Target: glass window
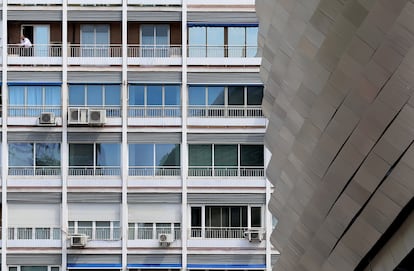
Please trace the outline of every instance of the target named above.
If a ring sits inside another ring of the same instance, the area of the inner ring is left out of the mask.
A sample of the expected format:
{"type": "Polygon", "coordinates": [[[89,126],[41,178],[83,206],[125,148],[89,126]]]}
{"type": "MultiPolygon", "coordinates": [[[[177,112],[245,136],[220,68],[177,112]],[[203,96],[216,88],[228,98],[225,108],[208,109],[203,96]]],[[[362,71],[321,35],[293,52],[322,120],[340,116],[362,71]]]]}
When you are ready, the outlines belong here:
{"type": "Polygon", "coordinates": [[[145,105],[145,86],[143,85],[129,85],[129,105],[145,105]]]}
{"type": "Polygon", "coordinates": [[[162,86],[160,85],[151,85],[147,86],[147,105],[162,105],[162,86]]]}
{"type": "Polygon", "coordinates": [[[236,145],[214,145],[214,165],[217,166],[237,166],[238,162],[238,146],[236,145]]]}
{"type": "Polygon", "coordinates": [[[33,143],[13,143],[9,144],[9,165],[12,166],[33,166],[34,164],[34,159],[33,154],[34,148],[33,143]]]}
{"type": "Polygon", "coordinates": [[[243,57],[244,55],[244,47],[245,43],[246,31],[245,27],[228,27],[228,56],[231,57],[243,57]]]}
{"type": "Polygon", "coordinates": [[[94,148],[93,144],[69,144],[69,165],[72,166],[93,166],[94,164],[94,148]]]}
{"type": "Polygon", "coordinates": [[[99,166],[119,166],[120,164],[120,144],[116,143],[107,143],[103,144],[96,144],[96,165],[99,166]]]}
{"type": "Polygon", "coordinates": [[[261,227],[261,207],[251,207],[251,227],[261,227]]]}
{"type": "Polygon", "coordinates": [[[153,144],[129,144],[129,165],[132,166],[153,166],[154,162],[154,157],[153,144]]]}
{"type": "Polygon", "coordinates": [[[179,166],[180,164],[180,145],[178,144],[156,144],[155,147],[156,154],[156,158],[155,165],[158,166],[179,166]]]}
{"type": "Polygon", "coordinates": [[[190,48],[189,49],[189,57],[205,57],[206,55],[206,48],[207,42],[206,31],[206,27],[190,27],[189,30],[189,38],[188,36],[190,48]]]}
{"type": "Polygon", "coordinates": [[[212,86],[208,87],[208,105],[224,105],[224,87],[210,87],[212,86]]]}
{"type": "Polygon", "coordinates": [[[263,166],[264,164],[264,152],[263,145],[241,145],[240,148],[240,162],[241,166],[263,166]]]}
{"type": "Polygon", "coordinates": [[[166,85],[165,88],[165,105],[180,105],[181,101],[180,100],[180,87],[177,85],[166,85]]]}
{"type": "Polygon", "coordinates": [[[25,87],[23,86],[9,86],[9,104],[12,105],[24,105],[25,103],[25,87]]]}
{"type": "Polygon", "coordinates": [[[207,52],[207,56],[210,57],[224,57],[224,28],[222,27],[207,27],[207,47],[208,45],[207,52]]]}
{"type": "Polygon", "coordinates": [[[189,166],[211,166],[212,164],[212,145],[189,145],[189,166]]]}
{"type": "Polygon", "coordinates": [[[46,266],[21,266],[21,271],[47,271],[48,269],[48,267],[46,266]]]}
{"type": "Polygon", "coordinates": [[[110,222],[108,221],[96,221],[96,226],[95,239],[100,240],[109,240],[110,238],[110,222]]]}
{"type": "Polygon", "coordinates": [[[247,47],[246,52],[246,56],[249,57],[254,57],[257,55],[257,51],[258,31],[258,27],[247,27],[246,30],[246,45],[247,47]]]}
{"type": "Polygon", "coordinates": [[[78,233],[81,234],[85,234],[91,238],[92,238],[92,230],[93,222],[89,221],[79,221],[78,224],[78,233]]]}
{"type": "Polygon", "coordinates": [[[119,106],[121,98],[120,95],[120,85],[116,84],[111,84],[101,85],[97,84],[79,85],[69,85],[69,106],[104,106],[106,105],[119,106]]]}
{"type": "Polygon", "coordinates": [[[247,105],[260,105],[262,104],[263,94],[263,87],[261,86],[248,86],[247,89],[247,105]]]}
{"type": "Polygon", "coordinates": [[[36,146],[36,165],[39,166],[60,166],[60,144],[58,143],[37,143],[36,146]]]}
{"type": "Polygon", "coordinates": [[[194,227],[201,227],[202,225],[202,208],[200,207],[191,207],[191,226],[194,227]]]}
{"type": "Polygon", "coordinates": [[[87,85],[87,105],[96,106],[102,105],[103,103],[103,90],[101,85],[87,85]]]}
{"type": "Polygon", "coordinates": [[[229,87],[228,88],[228,104],[231,105],[244,105],[244,87],[242,86],[231,86],[229,87]]]}
{"type": "Polygon", "coordinates": [[[120,85],[105,85],[105,105],[108,105],[119,106],[121,102],[120,99],[121,95],[120,94],[120,85]]]}
{"type": "Polygon", "coordinates": [[[205,105],[206,97],[206,87],[202,86],[190,86],[189,89],[189,104],[192,105],[205,105]]]}
{"type": "Polygon", "coordinates": [[[80,105],[85,105],[85,86],[83,85],[69,85],[69,104],[73,106],[80,105]]]}
{"type": "Polygon", "coordinates": [[[43,88],[39,86],[31,86],[27,87],[27,105],[31,106],[36,105],[42,105],[43,88]]]}
{"type": "Polygon", "coordinates": [[[61,87],[55,86],[49,86],[45,87],[45,105],[51,105],[56,106],[61,104],[61,87]]]}

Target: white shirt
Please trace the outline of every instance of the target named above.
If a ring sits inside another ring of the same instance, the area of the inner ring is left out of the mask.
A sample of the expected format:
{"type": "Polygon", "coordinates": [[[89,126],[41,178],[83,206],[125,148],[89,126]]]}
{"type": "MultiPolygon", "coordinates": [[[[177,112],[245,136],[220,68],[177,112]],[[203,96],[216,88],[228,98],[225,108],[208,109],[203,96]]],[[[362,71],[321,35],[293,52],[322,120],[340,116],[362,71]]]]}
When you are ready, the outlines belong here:
{"type": "Polygon", "coordinates": [[[32,47],[32,44],[29,39],[25,37],[25,38],[21,40],[20,46],[27,48],[32,47]]]}

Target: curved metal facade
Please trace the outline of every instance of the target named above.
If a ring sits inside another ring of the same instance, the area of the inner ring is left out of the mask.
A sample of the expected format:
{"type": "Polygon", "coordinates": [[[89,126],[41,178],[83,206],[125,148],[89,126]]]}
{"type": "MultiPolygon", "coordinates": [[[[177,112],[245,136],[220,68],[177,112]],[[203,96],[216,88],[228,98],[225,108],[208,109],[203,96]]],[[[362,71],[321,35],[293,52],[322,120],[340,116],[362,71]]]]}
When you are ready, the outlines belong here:
{"type": "Polygon", "coordinates": [[[414,190],[414,1],[398,0],[259,0],[255,2],[260,23],[259,43],[262,49],[261,75],[265,83],[264,111],[269,120],[265,141],[273,155],[266,173],[276,188],[268,207],[279,221],[271,237],[272,242],[282,255],[274,267],[276,271],[293,270],[363,270],[367,255],[372,255],[369,266],[374,270],[393,270],[412,249],[414,243],[412,206],[414,190]],[[392,222],[401,224],[396,231],[390,233],[392,222]],[[384,242],[385,235],[390,235],[388,242],[384,242]],[[374,246],[383,242],[379,250],[374,246]]]}

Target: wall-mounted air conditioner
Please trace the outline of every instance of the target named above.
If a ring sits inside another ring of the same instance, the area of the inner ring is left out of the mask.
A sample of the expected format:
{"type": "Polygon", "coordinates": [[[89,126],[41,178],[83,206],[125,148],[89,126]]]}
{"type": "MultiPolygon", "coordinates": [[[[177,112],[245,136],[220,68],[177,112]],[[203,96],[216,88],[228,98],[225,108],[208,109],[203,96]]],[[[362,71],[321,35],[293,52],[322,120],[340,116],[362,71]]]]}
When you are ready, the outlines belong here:
{"type": "Polygon", "coordinates": [[[260,242],[264,240],[264,231],[261,229],[249,229],[244,233],[244,237],[251,242],[260,242]]]}
{"type": "Polygon", "coordinates": [[[68,115],[68,124],[71,125],[81,125],[88,124],[88,108],[69,108],[68,115]]]}
{"type": "Polygon", "coordinates": [[[39,117],[39,125],[46,125],[48,126],[52,125],[56,125],[55,117],[54,113],[50,112],[42,112],[39,117]]]}
{"type": "Polygon", "coordinates": [[[76,247],[80,248],[85,246],[87,244],[88,240],[88,236],[83,234],[75,234],[70,236],[70,246],[72,247],[76,247]]]}
{"type": "Polygon", "coordinates": [[[106,122],[106,110],[98,109],[89,109],[88,117],[88,121],[89,125],[98,125],[96,126],[104,125],[106,122]]]}
{"type": "Polygon", "coordinates": [[[171,233],[160,233],[158,236],[158,238],[160,245],[165,246],[167,246],[171,244],[174,240],[173,234],[171,233]]]}

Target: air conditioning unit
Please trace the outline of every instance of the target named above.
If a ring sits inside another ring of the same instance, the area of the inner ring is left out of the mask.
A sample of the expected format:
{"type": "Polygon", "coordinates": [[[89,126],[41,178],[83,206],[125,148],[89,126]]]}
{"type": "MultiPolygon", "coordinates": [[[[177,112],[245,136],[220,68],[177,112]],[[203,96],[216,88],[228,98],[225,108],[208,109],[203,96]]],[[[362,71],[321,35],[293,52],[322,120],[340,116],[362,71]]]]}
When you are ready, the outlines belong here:
{"type": "Polygon", "coordinates": [[[244,233],[244,237],[251,242],[260,242],[264,240],[264,231],[261,229],[250,229],[244,233]]]}
{"type": "Polygon", "coordinates": [[[88,124],[88,108],[69,108],[68,115],[68,124],[71,125],[81,125],[88,124]]]}
{"type": "Polygon", "coordinates": [[[158,238],[160,245],[165,246],[167,246],[171,244],[174,240],[173,234],[169,233],[160,233],[158,236],[158,238]]]}
{"type": "Polygon", "coordinates": [[[89,125],[104,125],[106,122],[106,110],[99,109],[89,109],[88,119],[89,125]]]}
{"type": "Polygon", "coordinates": [[[55,117],[54,113],[50,112],[42,112],[39,117],[39,125],[56,125],[55,118],[55,117]]]}
{"type": "Polygon", "coordinates": [[[88,236],[83,234],[75,234],[70,236],[70,246],[73,247],[83,247],[87,244],[88,240],[88,236]]]}

